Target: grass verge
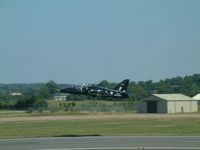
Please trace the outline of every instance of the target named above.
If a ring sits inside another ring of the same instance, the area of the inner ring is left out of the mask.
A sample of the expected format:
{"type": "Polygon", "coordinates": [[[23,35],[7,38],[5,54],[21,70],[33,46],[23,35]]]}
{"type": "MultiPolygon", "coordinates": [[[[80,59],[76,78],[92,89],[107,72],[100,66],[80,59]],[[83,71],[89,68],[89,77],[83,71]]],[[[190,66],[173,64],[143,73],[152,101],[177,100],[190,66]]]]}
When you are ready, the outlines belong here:
{"type": "Polygon", "coordinates": [[[200,127],[199,129],[200,119],[198,118],[179,118],[177,119],[109,119],[77,120],[66,120],[44,121],[29,121],[7,122],[0,122],[0,138],[14,138],[35,137],[53,137],[76,136],[109,135],[200,135],[200,127]]]}

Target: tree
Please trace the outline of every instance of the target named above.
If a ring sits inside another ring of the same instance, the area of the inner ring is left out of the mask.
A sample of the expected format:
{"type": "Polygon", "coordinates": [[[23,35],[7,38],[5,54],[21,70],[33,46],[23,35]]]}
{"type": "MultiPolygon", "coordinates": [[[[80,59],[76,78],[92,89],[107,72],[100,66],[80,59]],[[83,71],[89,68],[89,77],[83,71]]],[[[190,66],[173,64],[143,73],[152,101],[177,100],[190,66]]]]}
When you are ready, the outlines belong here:
{"type": "Polygon", "coordinates": [[[25,109],[34,108],[36,109],[40,107],[46,107],[47,105],[47,101],[36,96],[31,96],[29,97],[25,97],[21,99],[18,100],[15,105],[15,108],[20,109],[25,109]]]}
{"type": "Polygon", "coordinates": [[[48,99],[52,97],[50,92],[48,88],[44,86],[45,87],[40,88],[39,93],[38,91],[38,95],[40,98],[47,99],[48,99]]]}
{"type": "Polygon", "coordinates": [[[53,94],[58,91],[58,87],[59,88],[57,84],[52,80],[48,81],[45,85],[45,86],[49,91],[50,94],[53,94]]]}
{"type": "Polygon", "coordinates": [[[98,85],[104,87],[109,87],[110,85],[108,81],[106,80],[101,81],[98,85]]]}
{"type": "Polygon", "coordinates": [[[106,80],[102,80],[104,81],[101,81],[98,85],[102,87],[113,88],[118,84],[114,83],[110,83],[106,80]]]}
{"type": "Polygon", "coordinates": [[[43,87],[41,87],[38,93],[39,97],[46,99],[48,99],[52,98],[53,94],[57,92],[59,87],[53,80],[48,81],[43,87]]]}

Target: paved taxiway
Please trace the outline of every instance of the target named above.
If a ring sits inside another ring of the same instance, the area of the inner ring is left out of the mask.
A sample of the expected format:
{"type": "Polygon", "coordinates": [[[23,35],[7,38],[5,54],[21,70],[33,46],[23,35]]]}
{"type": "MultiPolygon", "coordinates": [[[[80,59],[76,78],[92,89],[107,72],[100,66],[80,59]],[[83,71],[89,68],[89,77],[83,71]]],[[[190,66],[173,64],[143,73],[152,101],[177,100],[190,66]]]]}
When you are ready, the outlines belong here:
{"type": "Polygon", "coordinates": [[[133,149],[140,150],[176,150],[192,150],[196,149],[200,150],[200,136],[101,136],[97,137],[67,137],[45,138],[38,138],[16,139],[1,139],[0,142],[0,150],[129,150],[133,149]]]}

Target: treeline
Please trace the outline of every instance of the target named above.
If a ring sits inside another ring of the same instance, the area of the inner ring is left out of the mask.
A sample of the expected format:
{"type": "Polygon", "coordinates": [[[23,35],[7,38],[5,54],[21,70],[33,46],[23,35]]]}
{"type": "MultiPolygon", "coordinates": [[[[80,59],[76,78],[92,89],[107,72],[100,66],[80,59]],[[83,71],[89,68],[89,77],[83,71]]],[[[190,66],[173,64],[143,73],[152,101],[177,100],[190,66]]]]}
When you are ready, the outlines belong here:
{"type": "Polygon", "coordinates": [[[143,98],[152,94],[156,94],[156,93],[160,94],[171,93],[181,93],[186,95],[192,97],[197,94],[200,93],[200,74],[193,74],[195,75],[182,77],[178,76],[170,79],[161,80],[158,82],[152,82],[152,80],[151,80],[144,82],[141,81],[136,83],[137,82],[131,82],[130,87],[129,85],[129,90],[133,93],[135,98],[138,99],[139,99],[143,98]]]}
{"type": "MultiPolygon", "coordinates": [[[[35,108],[42,107],[47,107],[47,100],[53,98],[53,94],[58,92],[60,88],[65,87],[65,84],[56,84],[52,79],[45,84],[44,83],[28,84],[0,84],[0,109],[10,109],[8,108],[17,109],[27,109],[31,107],[35,108]],[[8,95],[13,92],[20,92],[23,96],[14,96],[8,95]]],[[[159,82],[153,82],[152,80],[146,81],[138,81],[140,82],[131,81],[128,87],[128,91],[132,97],[128,100],[139,100],[152,94],[158,93],[162,94],[163,93],[180,93],[184,94],[188,96],[193,96],[200,93],[200,74],[194,74],[194,75],[182,77],[178,76],[173,78],[157,81],[159,82]]],[[[103,79],[98,85],[104,87],[113,88],[119,83],[111,83],[103,79]]],[[[68,100],[84,100],[90,98],[86,96],[69,95],[68,100]]]]}
{"type": "MultiPolygon", "coordinates": [[[[153,82],[152,80],[146,81],[141,81],[137,82],[131,81],[128,87],[128,92],[129,90],[131,97],[132,95],[132,99],[139,100],[148,96],[152,94],[156,94],[157,93],[161,94],[168,93],[181,93],[191,97],[199,93],[200,93],[200,74],[194,74],[194,75],[182,77],[178,76],[173,78],[157,81],[159,82],[153,82]]],[[[105,80],[99,83],[100,86],[108,87],[112,88],[118,84],[114,83],[109,83],[109,82],[105,80]]]]}
{"type": "Polygon", "coordinates": [[[5,85],[1,84],[0,103],[0,109],[20,109],[24,110],[31,109],[35,109],[47,107],[48,103],[47,102],[48,99],[52,99],[53,93],[55,93],[57,92],[59,88],[57,84],[52,80],[51,80],[45,84],[29,84],[31,85],[25,84],[13,84],[5,85]],[[17,92],[22,94],[20,95],[11,95],[12,92],[17,92]],[[2,87],[6,87],[7,88],[2,88],[2,87]]]}
{"type": "Polygon", "coordinates": [[[47,107],[47,101],[44,99],[39,98],[41,97],[33,96],[21,96],[17,98],[16,97],[14,101],[11,97],[9,100],[0,100],[0,109],[15,109],[22,110],[35,109],[47,107]]]}

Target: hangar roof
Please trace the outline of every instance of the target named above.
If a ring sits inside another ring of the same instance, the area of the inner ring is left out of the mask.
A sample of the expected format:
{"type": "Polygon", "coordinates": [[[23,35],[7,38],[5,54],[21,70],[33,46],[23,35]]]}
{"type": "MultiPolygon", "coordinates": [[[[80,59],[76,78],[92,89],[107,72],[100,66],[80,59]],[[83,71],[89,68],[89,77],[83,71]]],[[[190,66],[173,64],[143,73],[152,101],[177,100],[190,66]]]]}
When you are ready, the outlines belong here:
{"type": "Polygon", "coordinates": [[[175,101],[179,101],[179,100],[183,101],[187,101],[190,100],[188,101],[195,100],[190,97],[186,96],[182,94],[153,94],[153,95],[148,97],[142,100],[146,101],[159,100],[175,101]]]}
{"type": "Polygon", "coordinates": [[[198,100],[200,100],[200,94],[198,94],[194,96],[193,99],[198,100]]]}
{"type": "Polygon", "coordinates": [[[193,100],[193,99],[189,97],[182,94],[153,94],[153,95],[162,99],[169,100],[193,100]]]}

